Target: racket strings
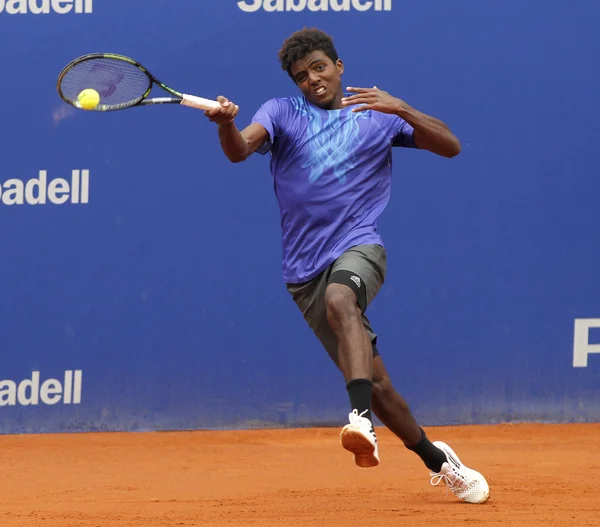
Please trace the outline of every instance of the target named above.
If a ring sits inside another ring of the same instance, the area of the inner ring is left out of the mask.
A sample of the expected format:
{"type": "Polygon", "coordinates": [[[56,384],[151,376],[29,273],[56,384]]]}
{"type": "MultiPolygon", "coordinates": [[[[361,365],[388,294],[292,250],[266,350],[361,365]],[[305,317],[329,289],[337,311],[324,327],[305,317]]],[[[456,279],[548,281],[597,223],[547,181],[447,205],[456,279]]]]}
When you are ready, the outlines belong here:
{"type": "Polygon", "coordinates": [[[111,106],[115,105],[134,104],[140,101],[146,93],[151,84],[149,77],[140,69],[134,65],[121,60],[106,58],[98,58],[84,61],[72,67],[64,76],[61,83],[61,91],[66,98],[75,101],[82,90],[92,88],[100,94],[100,101],[102,105],[111,106]]]}

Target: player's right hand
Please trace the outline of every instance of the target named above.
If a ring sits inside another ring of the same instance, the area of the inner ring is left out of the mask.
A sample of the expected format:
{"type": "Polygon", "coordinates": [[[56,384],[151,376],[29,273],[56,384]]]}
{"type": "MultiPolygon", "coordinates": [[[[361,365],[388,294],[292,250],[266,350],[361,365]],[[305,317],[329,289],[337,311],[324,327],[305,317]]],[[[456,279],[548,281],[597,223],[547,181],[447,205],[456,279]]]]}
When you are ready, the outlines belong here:
{"type": "Polygon", "coordinates": [[[219,96],[216,100],[220,103],[220,107],[208,110],[204,112],[211,122],[218,124],[227,124],[233,121],[239,112],[239,106],[233,103],[223,96],[219,96]]]}

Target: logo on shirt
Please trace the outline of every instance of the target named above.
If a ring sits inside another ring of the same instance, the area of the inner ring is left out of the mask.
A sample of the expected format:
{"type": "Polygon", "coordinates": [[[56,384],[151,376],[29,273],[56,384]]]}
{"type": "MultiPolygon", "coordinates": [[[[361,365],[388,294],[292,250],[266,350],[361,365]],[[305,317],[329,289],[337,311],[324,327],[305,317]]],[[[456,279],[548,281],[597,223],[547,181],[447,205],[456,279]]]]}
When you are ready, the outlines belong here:
{"type": "Polygon", "coordinates": [[[347,173],[357,167],[356,148],[359,142],[359,135],[360,129],[358,121],[369,117],[370,112],[343,112],[343,110],[335,110],[323,112],[308,104],[301,97],[295,97],[290,100],[295,110],[308,119],[308,145],[301,163],[302,168],[310,168],[309,182],[313,183],[326,173],[333,173],[340,183],[346,183],[347,173]]]}
{"type": "Polygon", "coordinates": [[[51,13],[62,14],[66,14],[73,12],[76,14],[90,14],[93,10],[93,0],[0,0],[0,13],[5,13],[9,15],[24,14],[47,14],[51,13]]]}
{"type": "Polygon", "coordinates": [[[238,7],[245,12],[254,12],[262,10],[269,12],[301,12],[306,10],[315,12],[320,11],[331,11],[335,12],[352,11],[392,11],[392,0],[245,0],[237,2],[238,7]]]}

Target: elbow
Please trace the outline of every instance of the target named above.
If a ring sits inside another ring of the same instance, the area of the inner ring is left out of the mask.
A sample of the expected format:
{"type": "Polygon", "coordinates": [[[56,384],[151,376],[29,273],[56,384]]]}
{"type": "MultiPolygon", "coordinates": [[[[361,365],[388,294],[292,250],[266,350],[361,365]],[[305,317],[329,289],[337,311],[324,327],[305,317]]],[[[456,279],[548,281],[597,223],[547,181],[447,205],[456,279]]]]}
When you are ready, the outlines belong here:
{"type": "Polygon", "coordinates": [[[442,157],[449,158],[456,157],[461,151],[461,145],[459,140],[455,137],[446,137],[434,142],[432,141],[427,143],[423,142],[416,143],[417,148],[422,148],[442,157]]]}
{"type": "Polygon", "coordinates": [[[244,161],[248,158],[248,154],[245,152],[226,152],[226,156],[230,162],[236,164],[244,161]]]}
{"type": "Polygon", "coordinates": [[[459,139],[454,139],[443,154],[445,158],[446,157],[449,158],[453,158],[457,156],[461,151],[461,145],[459,139]]]}
{"type": "Polygon", "coordinates": [[[251,155],[252,151],[251,151],[247,142],[246,141],[244,145],[239,145],[234,149],[225,152],[230,162],[235,164],[240,163],[244,161],[251,155]]]}

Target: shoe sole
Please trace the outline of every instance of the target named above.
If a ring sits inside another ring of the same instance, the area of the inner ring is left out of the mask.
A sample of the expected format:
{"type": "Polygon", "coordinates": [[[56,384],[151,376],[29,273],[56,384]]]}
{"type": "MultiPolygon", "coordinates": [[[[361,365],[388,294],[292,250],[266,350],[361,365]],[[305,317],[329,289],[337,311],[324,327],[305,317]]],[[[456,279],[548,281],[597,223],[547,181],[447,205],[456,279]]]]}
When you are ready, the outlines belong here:
{"type": "Polygon", "coordinates": [[[343,447],[354,454],[354,458],[356,465],[362,468],[367,468],[376,466],[379,464],[379,460],[375,453],[375,446],[363,434],[358,427],[351,425],[347,425],[342,429],[341,436],[341,442],[343,447]]]}

